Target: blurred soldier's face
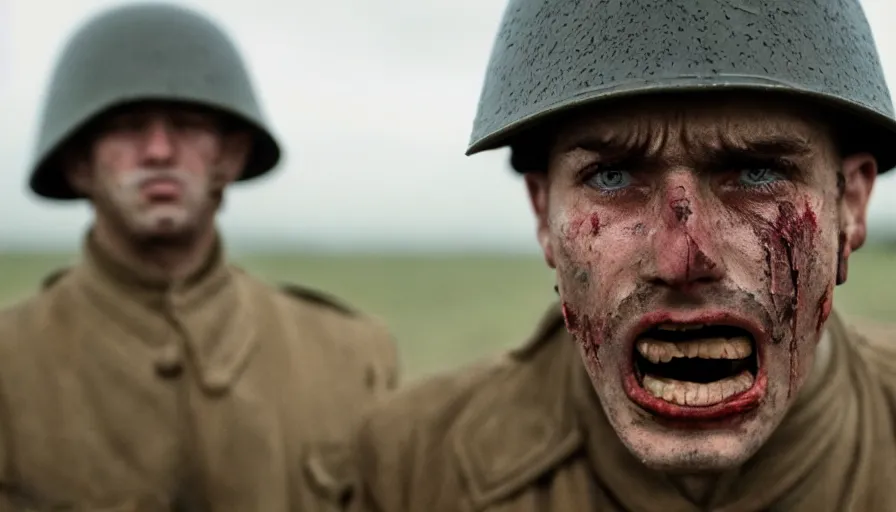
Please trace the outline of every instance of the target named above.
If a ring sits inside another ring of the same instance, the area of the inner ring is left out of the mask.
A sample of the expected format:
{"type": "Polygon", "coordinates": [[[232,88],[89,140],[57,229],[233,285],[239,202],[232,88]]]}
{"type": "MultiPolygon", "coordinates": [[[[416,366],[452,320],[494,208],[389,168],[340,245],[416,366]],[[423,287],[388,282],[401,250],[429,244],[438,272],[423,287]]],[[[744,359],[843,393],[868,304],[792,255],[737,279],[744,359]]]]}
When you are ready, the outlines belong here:
{"type": "Polygon", "coordinates": [[[583,114],[562,124],[551,142],[546,172],[526,177],[539,225],[539,237],[547,262],[555,269],[568,329],[574,334],[597,396],[619,437],[640,460],[655,468],[676,471],[714,471],[742,464],[767,440],[792,405],[809,372],[831,306],[835,284],[845,279],[848,255],[865,242],[866,208],[876,172],[876,162],[869,154],[839,156],[827,125],[791,105],[715,96],[712,101],[660,100],[621,104],[612,109],[583,114]]]}
{"type": "Polygon", "coordinates": [[[219,118],[210,112],[183,106],[145,105],[114,112],[102,119],[94,132],[87,156],[80,164],[70,169],[70,178],[75,188],[89,198],[96,209],[98,222],[104,222],[123,231],[125,235],[146,241],[189,240],[203,230],[211,229],[224,187],[237,177],[244,164],[249,148],[248,135],[226,132],[219,118]]]}

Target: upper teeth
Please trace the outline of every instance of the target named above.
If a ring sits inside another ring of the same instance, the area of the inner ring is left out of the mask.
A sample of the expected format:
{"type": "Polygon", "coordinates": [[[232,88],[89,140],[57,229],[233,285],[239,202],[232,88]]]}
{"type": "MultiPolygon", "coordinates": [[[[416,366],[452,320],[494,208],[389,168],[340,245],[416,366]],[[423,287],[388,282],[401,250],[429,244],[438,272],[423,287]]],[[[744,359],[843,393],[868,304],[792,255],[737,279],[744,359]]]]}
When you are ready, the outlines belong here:
{"type": "Polygon", "coordinates": [[[742,359],[752,355],[752,346],[748,337],[737,337],[733,338],[715,338],[673,343],[654,339],[642,339],[637,344],[637,350],[644,357],[653,363],[668,362],[675,358],[735,359],[742,359]]]}

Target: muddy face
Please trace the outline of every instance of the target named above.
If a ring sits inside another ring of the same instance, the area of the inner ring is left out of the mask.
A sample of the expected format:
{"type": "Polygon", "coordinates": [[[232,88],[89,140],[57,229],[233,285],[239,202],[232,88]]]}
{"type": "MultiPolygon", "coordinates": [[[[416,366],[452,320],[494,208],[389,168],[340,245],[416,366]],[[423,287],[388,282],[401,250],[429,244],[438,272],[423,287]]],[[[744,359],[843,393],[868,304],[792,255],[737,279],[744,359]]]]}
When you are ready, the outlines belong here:
{"type": "Polygon", "coordinates": [[[97,222],[132,239],[157,241],[189,239],[212,224],[225,185],[237,177],[245,161],[249,140],[246,134],[225,132],[221,118],[208,111],[184,106],[147,104],[128,108],[106,115],[96,126],[89,145],[79,157],[69,162],[69,177],[74,187],[90,199],[97,211],[97,222]]]}
{"type": "Polygon", "coordinates": [[[539,239],[549,264],[555,269],[568,330],[574,335],[600,401],[619,437],[640,460],[653,467],[676,471],[718,470],[742,464],[766,441],[789,409],[812,367],[839,274],[842,282],[849,253],[864,243],[866,206],[877,167],[870,155],[839,155],[828,125],[792,105],[742,98],[719,102],[644,100],[578,116],[562,125],[551,143],[546,172],[527,175],[527,183],[539,224],[539,239]]]}

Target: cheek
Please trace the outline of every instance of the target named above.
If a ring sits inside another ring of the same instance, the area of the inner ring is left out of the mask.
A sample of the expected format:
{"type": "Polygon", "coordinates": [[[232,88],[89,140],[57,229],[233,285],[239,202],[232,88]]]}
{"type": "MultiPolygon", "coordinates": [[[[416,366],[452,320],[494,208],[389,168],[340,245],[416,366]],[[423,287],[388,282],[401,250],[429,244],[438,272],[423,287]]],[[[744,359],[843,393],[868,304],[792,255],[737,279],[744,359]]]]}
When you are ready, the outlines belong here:
{"type": "Polygon", "coordinates": [[[616,298],[626,295],[628,287],[635,285],[639,254],[643,256],[644,230],[633,227],[639,224],[631,215],[626,216],[588,204],[582,204],[556,213],[551,219],[552,246],[555,257],[558,284],[562,299],[581,305],[587,304],[590,311],[617,302],[616,298]]]}
{"type": "Polygon", "coordinates": [[[100,179],[104,181],[113,181],[118,177],[129,171],[139,168],[140,164],[139,154],[134,145],[126,142],[115,139],[101,139],[94,146],[92,154],[92,163],[93,167],[100,170],[97,174],[100,179]]]}
{"type": "Polygon", "coordinates": [[[217,167],[222,157],[221,150],[221,144],[217,137],[210,134],[205,134],[184,142],[181,146],[180,158],[182,167],[195,172],[206,173],[210,170],[217,167]]]}
{"type": "Polygon", "coordinates": [[[837,236],[835,211],[827,203],[807,197],[796,201],[780,200],[773,219],[751,219],[764,256],[763,264],[761,269],[768,299],[767,306],[771,317],[773,345],[770,350],[784,358],[789,377],[788,398],[793,394],[810,370],[811,357],[824,325],[831,311],[836,273],[836,244],[837,236]]]}

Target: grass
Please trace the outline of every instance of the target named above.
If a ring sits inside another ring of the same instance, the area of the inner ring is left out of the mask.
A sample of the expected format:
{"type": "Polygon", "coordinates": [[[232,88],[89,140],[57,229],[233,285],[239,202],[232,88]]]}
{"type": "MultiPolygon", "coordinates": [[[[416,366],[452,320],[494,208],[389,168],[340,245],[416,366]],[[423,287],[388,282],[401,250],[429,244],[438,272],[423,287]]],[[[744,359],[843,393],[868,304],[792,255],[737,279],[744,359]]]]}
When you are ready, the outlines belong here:
{"type": "MultiPolygon", "coordinates": [[[[501,349],[519,344],[531,331],[544,309],[554,298],[553,277],[540,258],[527,256],[337,256],[299,254],[295,255],[259,255],[239,258],[237,262],[270,282],[293,282],[327,291],[352,305],[380,316],[389,323],[399,342],[406,377],[410,378],[464,364],[501,349]]],[[[849,283],[837,290],[836,303],[838,308],[852,316],[896,321],[896,250],[865,248],[850,259],[849,283]]],[[[0,305],[10,303],[34,291],[43,276],[72,260],[71,256],[55,254],[0,254],[0,305]]]]}

